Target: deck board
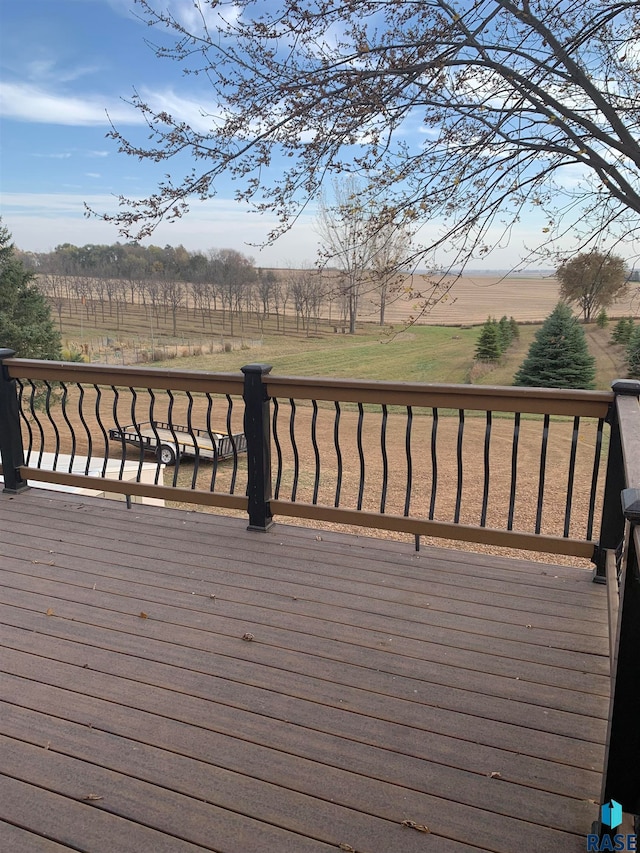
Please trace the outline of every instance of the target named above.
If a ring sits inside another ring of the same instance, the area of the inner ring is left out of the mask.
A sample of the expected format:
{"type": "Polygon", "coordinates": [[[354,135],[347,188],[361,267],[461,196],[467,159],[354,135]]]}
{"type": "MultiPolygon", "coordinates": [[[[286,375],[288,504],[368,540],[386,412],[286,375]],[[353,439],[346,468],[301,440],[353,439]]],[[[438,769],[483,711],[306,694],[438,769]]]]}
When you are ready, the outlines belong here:
{"type": "Polygon", "coordinates": [[[608,705],[606,596],[587,570],[428,548],[417,554],[406,544],[277,525],[267,534],[248,533],[241,519],[142,506],[33,490],[16,497],[0,496],[0,659],[1,849],[110,851],[218,850],[222,853],[335,850],[343,843],[362,853],[495,851],[581,851],[597,811],[608,705]],[[428,835],[402,825],[403,819],[430,826],[428,835]]]}

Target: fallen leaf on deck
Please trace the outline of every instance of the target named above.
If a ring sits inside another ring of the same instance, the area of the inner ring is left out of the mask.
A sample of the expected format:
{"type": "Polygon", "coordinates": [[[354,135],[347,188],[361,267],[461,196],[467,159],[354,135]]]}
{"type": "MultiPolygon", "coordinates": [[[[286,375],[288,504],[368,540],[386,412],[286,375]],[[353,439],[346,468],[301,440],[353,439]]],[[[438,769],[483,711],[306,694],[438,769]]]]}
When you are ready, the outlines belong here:
{"type": "Polygon", "coordinates": [[[87,801],[95,801],[102,800],[103,796],[98,795],[94,794],[88,794],[84,799],[87,801]]]}
{"type": "Polygon", "coordinates": [[[139,618],[143,619],[147,619],[148,617],[148,615],[143,611],[139,613],[139,618]]]}
{"type": "Polygon", "coordinates": [[[501,778],[501,773],[497,771],[493,771],[488,774],[489,776],[489,778],[501,778]]]}
{"type": "Polygon", "coordinates": [[[32,560],[33,565],[34,564],[40,564],[49,566],[53,566],[55,565],[54,561],[50,561],[32,560]]]}
{"type": "Polygon", "coordinates": [[[250,632],[246,632],[242,637],[243,640],[247,641],[251,641],[254,639],[254,635],[250,632]]]}
{"type": "Polygon", "coordinates": [[[346,853],[357,853],[357,851],[351,845],[344,843],[340,843],[339,845],[339,849],[343,851],[346,851],[346,853]]]}
{"type": "Polygon", "coordinates": [[[53,608],[48,608],[46,612],[46,615],[49,616],[55,615],[54,612],[53,608]]]}
{"type": "Polygon", "coordinates": [[[424,824],[419,824],[411,820],[402,820],[401,825],[406,827],[411,828],[417,831],[425,833],[430,833],[430,830],[428,826],[424,824]]]}

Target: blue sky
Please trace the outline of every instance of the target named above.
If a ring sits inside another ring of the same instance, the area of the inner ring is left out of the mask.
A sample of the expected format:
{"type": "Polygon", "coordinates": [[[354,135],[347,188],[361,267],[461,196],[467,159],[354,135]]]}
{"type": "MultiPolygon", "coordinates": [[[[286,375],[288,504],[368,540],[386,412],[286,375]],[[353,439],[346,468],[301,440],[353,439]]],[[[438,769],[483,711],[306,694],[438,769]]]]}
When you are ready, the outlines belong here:
{"type": "MultiPolygon", "coordinates": [[[[118,153],[115,142],[104,137],[109,129],[107,113],[121,131],[135,133],[140,127],[140,115],[125,102],[135,88],[155,105],[180,106],[182,113],[196,120],[201,101],[193,90],[193,79],[183,84],[173,64],[158,61],[144,40],[153,33],[133,13],[133,0],[0,0],[0,214],[19,248],[43,252],[67,241],[75,244],[124,242],[115,226],[84,217],[84,201],[101,212],[115,209],[114,195],[142,196],[153,190],[165,170],[118,153]]],[[[160,245],[181,243],[189,250],[230,247],[252,254],[260,264],[284,265],[315,260],[318,240],[311,213],[274,247],[262,251],[249,244],[260,244],[275,221],[255,215],[233,200],[233,187],[221,185],[216,199],[206,203],[194,202],[191,213],[178,224],[160,226],[150,241],[160,245]]],[[[190,14],[191,0],[165,0],[176,13],[190,14]]]]}
{"type": "MultiPolygon", "coordinates": [[[[140,114],[125,102],[135,88],[155,107],[175,111],[188,120],[197,121],[208,93],[197,91],[195,78],[181,78],[174,63],[159,61],[144,40],[156,34],[135,16],[132,0],[0,0],[0,214],[21,249],[46,252],[61,243],[110,243],[124,239],[113,225],[84,217],[84,202],[102,212],[115,209],[115,195],[142,196],[152,192],[167,166],[143,163],[119,153],[115,142],[104,137],[109,129],[107,114],[125,135],[143,131],[140,114]]],[[[161,245],[182,243],[189,250],[231,247],[252,255],[260,265],[286,266],[314,262],[319,238],[313,229],[313,210],[306,212],[290,233],[263,251],[249,244],[260,244],[276,221],[252,213],[233,200],[233,186],[219,183],[217,198],[205,203],[194,201],[190,212],[181,222],[159,226],[150,242],[161,245]]],[[[523,243],[531,246],[540,240],[540,223],[531,221],[514,231],[509,249],[493,253],[485,262],[488,269],[507,268],[519,262],[523,243]]],[[[161,0],[177,17],[193,15],[193,0],[161,0]]]]}

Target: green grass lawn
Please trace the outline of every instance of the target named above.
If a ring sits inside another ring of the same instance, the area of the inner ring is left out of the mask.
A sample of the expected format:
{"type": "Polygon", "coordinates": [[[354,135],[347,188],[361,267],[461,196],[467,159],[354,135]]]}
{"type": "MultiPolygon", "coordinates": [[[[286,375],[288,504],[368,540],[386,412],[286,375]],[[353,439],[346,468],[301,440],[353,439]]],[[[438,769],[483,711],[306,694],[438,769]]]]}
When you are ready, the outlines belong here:
{"type": "MultiPolygon", "coordinates": [[[[301,337],[265,336],[260,346],[252,346],[230,352],[158,362],[154,366],[236,372],[243,364],[254,362],[271,364],[275,375],[324,376],[414,382],[469,383],[496,385],[512,385],[514,374],[524,359],[539,325],[520,326],[520,337],[496,365],[478,365],[474,360],[474,351],[480,328],[463,329],[456,327],[419,326],[395,333],[383,331],[376,327],[364,327],[355,335],[336,334],[305,338],[301,337]]],[[[599,330],[594,326],[586,328],[589,347],[597,362],[597,388],[608,389],[613,379],[624,375],[623,349],[609,345],[610,330],[599,330]]]]}

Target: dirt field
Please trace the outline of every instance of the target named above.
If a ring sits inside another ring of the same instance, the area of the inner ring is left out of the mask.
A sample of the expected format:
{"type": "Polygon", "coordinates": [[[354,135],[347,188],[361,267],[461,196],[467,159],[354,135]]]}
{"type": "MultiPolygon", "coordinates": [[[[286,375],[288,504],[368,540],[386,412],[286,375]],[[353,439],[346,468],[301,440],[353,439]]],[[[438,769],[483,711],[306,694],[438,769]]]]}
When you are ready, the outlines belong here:
{"type": "MultiPolygon", "coordinates": [[[[499,318],[504,315],[512,316],[519,322],[542,322],[559,301],[559,285],[555,277],[527,277],[513,276],[505,278],[499,275],[479,274],[446,280],[445,287],[451,285],[447,299],[431,309],[418,322],[436,325],[459,324],[476,324],[484,322],[489,315],[499,318]]],[[[612,316],[636,316],[639,307],[638,284],[631,283],[627,297],[612,306],[608,313],[612,316]]],[[[408,316],[416,311],[420,300],[408,301],[400,299],[387,306],[385,318],[388,323],[404,323],[408,316]]],[[[375,320],[380,310],[371,299],[364,299],[362,305],[361,320],[375,320]]],[[[416,290],[426,290],[429,281],[417,275],[411,283],[416,290]]]]}

